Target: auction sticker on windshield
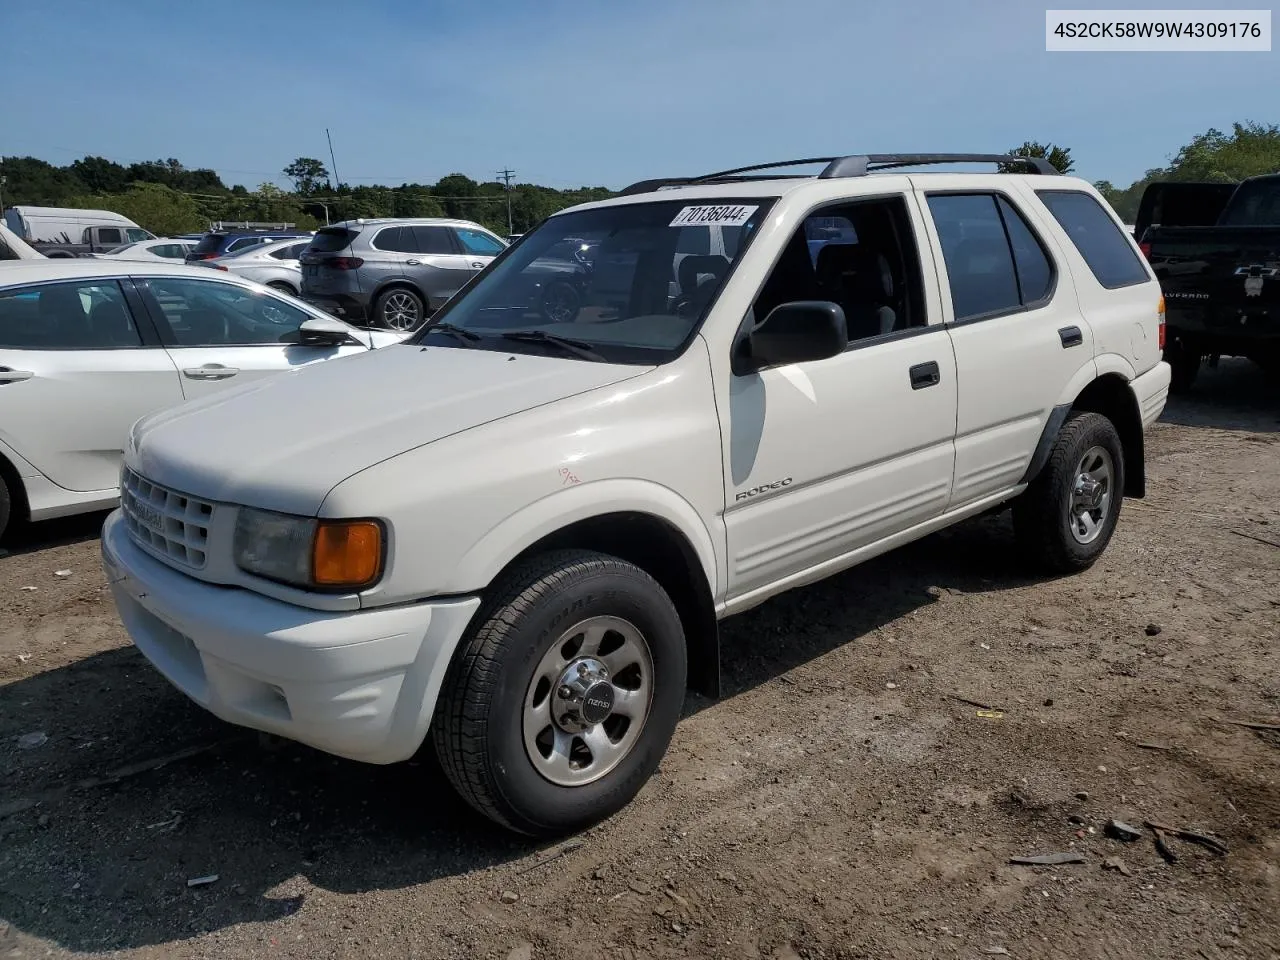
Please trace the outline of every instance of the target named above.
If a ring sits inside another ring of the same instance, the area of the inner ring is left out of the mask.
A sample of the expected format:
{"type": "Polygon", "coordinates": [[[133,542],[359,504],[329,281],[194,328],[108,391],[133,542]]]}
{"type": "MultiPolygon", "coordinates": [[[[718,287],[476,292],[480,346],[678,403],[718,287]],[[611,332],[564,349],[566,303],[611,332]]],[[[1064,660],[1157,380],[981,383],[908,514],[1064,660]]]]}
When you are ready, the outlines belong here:
{"type": "Polygon", "coordinates": [[[745,224],[758,208],[758,206],[730,205],[685,206],[668,225],[672,227],[700,225],[741,226],[745,224]]]}

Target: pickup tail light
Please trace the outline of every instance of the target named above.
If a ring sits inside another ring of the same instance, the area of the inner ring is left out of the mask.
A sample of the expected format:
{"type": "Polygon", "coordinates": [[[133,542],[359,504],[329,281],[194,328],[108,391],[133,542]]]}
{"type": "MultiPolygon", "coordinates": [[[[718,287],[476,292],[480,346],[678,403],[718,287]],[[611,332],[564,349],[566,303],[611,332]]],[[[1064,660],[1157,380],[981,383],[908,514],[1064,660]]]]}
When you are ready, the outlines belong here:
{"type": "Polygon", "coordinates": [[[340,270],[352,270],[357,269],[363,265],[363,259],[358,257],[343,256],[325,259],[319,262],[322,266],[340,270]]]}
{"type": "Polygon", "coordinates": [[[1151,252],[1151,244],[1148,242],[1143,242],[1139,244],[1140,250],[1144,257],[1149,260],[1151,252]]]}
{"type": "Polygon", "coordinates": [[[1166,339],[1166,310],[1165,299],[1162,294],[1159,299],[1157,311],[1158,313],[1158,345],[1162,352],[1165,349],[1166,339]]]}

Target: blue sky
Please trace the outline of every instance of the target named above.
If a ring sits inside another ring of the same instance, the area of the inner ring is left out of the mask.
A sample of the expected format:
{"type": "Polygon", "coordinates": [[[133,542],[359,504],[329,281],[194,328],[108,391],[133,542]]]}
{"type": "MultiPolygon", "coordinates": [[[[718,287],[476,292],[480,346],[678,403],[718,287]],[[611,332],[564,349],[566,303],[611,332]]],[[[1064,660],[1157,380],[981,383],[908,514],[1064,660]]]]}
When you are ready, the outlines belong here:
{"type": "Polygon", "coordinates": [[[765,160],[845,152],[1000,151],[1032,138],[1071,146],[1079,175],[1127,185],[1199,132],[1241,120],[1280,122],[1280,53],[1178,54],[1046,53],[1043,4],[997,0],[968,5],[948,0],[663,0],[590,2],[562,0],[313,0],[301,4],[275,0],[0,0],[1,155],[32,155],[63,164],[89,152],[125,162],[163,157],[216,169],[228,183],[285,182],[279,170],[299,154],[328,159],[324,130],[331,129],[341,179],[354,183],[431,182],[455,170],[483,180],[508,165],[519,181],[566,187],[588,184],[618,187],[635,179],[702,172],[765,160]]]}

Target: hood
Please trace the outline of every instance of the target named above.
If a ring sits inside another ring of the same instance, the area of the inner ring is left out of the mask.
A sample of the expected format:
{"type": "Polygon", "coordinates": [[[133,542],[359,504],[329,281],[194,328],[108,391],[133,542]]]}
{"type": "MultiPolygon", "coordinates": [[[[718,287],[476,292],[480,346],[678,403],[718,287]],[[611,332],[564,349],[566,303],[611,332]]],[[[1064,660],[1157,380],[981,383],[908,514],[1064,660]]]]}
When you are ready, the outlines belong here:
{"type": "Polygon", "coordinates": [[[652,368],[475,349],[396,344],[366,353],[307,365],[251,382],[142,418],[132,429],[129,462],[150,480],[194,496],[297,514],[315,515],[328,492],[343,480],[375,464],[431,442],[531,408],[638,376],[652,368]]]}

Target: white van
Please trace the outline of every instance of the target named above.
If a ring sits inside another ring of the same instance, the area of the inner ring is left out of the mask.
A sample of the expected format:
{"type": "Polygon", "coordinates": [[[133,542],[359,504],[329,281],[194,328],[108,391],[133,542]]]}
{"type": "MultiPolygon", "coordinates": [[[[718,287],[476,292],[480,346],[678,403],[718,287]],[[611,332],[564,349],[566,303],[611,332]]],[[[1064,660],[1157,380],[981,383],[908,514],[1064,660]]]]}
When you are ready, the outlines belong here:
{"type": "Polygon", "coordinates": [[[8,227],[22,239],[43,253],[72,255],[105,251],[126,244],[155,238],[155,236],[124,215],[110,211],[81,209],[25,206],[13,206],[5,211],[4,218],[8,227]]]}

